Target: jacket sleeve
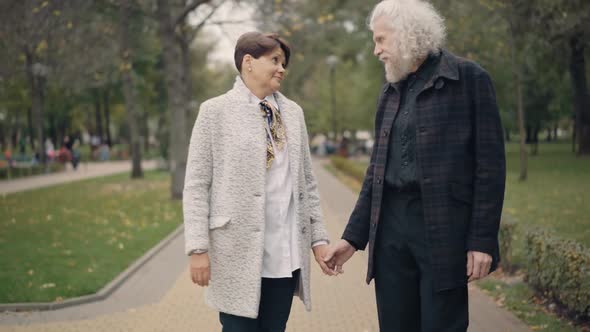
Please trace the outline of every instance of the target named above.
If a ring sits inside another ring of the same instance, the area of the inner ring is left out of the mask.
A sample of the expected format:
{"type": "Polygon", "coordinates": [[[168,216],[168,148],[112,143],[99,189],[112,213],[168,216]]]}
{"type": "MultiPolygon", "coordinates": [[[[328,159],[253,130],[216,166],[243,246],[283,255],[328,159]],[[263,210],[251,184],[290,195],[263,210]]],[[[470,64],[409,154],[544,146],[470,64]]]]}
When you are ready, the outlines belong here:
{"type": "Polygon", "coordinates": [[[201,105],[191,136],[188,153],[183,193],[183,204],[185,247],[186,255],[196,249],[209,249],[209,223],[208,219],[209,209],[209,191],[212,180],[212,167],[213,163],[212,156],[212,122],[207,108],[208,102],[201,105]]]}
{"type": "Polygon", "coordinates": [[[378,143],[383,113],[381,105],[385,96],[387,83],[382,90],[379,104],[377,107],[378,110],[375,119],[375,125],[374,142],[369,165],[367,168],[360,193],[356,204],[341,238],[347,241],[358,250],[364,250],[368,243],[369,239],[373,181],[374,175],[375,161],[378,148],[378,143]]]}
{"type": "Polygon", "coordinates": [[[301,129],[302,141],[303,162],[305,181],[305,189],[307,192],[307,206],[310,210],[311,238],[311,242],[310,247],[320,241],[325,241],[329,243],[329,238],[323,220],[320,202],[319,192],[316,179],[313,173],[309,144],[309,139],[302,110],[301,113],[301,118],[302,124],[301,129]]]}
{"type": "Polygon", "coordinates": [[[372,153],[370,163],[366,171],[364,179],[360,193],[354,209],[350,217],[347,225],[341,238],[347,241],[358,250],[364,250],[367,245],[369,239],[370,221],[370,216],[372,200],[373,173],[374,167],[374,160],[376,143],[375,141],[372,153]]]}
{"type": "Polygon", "coordinates": [[[498,235],[504,196],[506,171],[503,132],[499,112],[497,106],[494,88],[490,76],[481,68],[475,76],[472,93],[473,98],[475,126],[474,135],[475,165],[474,191],[472,217],[469,227],[467,242],[467,250],[487,253],[494,257],[497,256],[498,235]]]}

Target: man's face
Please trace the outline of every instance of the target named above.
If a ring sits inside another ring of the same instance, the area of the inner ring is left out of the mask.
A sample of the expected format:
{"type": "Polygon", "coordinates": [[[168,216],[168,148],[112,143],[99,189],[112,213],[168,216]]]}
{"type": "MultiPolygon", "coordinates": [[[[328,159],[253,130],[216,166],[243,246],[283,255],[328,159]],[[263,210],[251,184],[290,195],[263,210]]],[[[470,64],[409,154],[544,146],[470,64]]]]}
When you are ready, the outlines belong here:
{"type": "Polygon", "coordinates": [[[387,81],[393,83],[403,80],[411,71],[413,64],[413,59],[403,58],[399,49],[396,45],[397,41],[395,40],[394,31],[386,17],[382,16],[375,19],[373,26],[374,55],[378,57],[384,64],[385,68],[387,81]]]}

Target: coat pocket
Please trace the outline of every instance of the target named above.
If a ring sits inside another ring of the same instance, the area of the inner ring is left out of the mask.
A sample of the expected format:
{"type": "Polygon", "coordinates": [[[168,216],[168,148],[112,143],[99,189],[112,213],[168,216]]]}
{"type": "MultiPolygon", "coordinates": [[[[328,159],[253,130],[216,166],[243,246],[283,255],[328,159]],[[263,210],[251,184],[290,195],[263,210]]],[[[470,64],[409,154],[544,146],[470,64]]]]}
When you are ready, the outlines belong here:
{"type": "Polygon", "coordinates": [[[209,219],[209,229],[211,230],[221,228],[225,226],[230,222],[231,218],[226,216],[210,216],[209,219]]]}

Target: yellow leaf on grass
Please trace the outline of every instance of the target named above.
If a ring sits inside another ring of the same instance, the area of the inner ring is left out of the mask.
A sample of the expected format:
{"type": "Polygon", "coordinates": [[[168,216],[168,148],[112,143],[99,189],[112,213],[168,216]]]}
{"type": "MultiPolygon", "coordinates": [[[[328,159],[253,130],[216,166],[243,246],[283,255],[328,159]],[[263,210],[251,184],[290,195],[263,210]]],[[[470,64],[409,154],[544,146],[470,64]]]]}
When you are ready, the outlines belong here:
{"type": "Polygon", "coordinates": [[[27,272],[27,273],[32,276],[34,273],[34,269],[33,271],[32,269],[27,272]]]}
{"type": "Polygon", "coordinates": [[[55,283],[46,283],[42,285],[39,287],[42,289],[52,288],[56,287],[55,283]]]}

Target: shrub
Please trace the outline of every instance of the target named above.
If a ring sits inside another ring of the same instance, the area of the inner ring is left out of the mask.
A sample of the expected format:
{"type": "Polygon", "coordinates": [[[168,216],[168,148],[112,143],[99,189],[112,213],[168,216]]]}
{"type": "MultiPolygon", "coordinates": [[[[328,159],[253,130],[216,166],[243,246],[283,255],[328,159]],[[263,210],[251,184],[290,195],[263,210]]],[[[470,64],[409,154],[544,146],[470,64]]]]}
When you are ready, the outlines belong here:
{"type": "Polygon", "coordinates": [[[13,179],[35,175],[50,173],[60,172],[65,169],[65,165],[60,163],[48,163],[46,166],[37,164],[32,166],[24,167],[4,167],[0,168],[0,180],[13,179]]]}
{"type": "Polygon", "coordinates": [[[526,233],[526,240],[525,257],[528,282],[548,297],[554,299],[580,318],[586,319],[590,318],[590,250],[575,241],[560,239],[545,231],[532,230],[526,233]]]}
{"type": "Polygon", "coordinates": [[[338,156],[332,156],[331,159],[333,166],[346,174],[352,177],[361,182],[364,180],[365,172],[367,167],[365,167],[353,162],[346,158],[338,156]]]}

